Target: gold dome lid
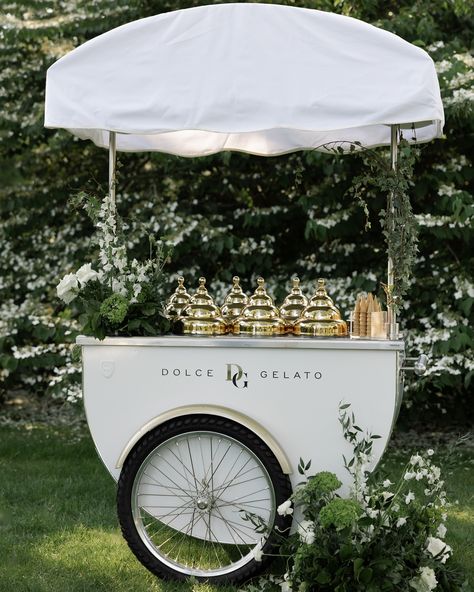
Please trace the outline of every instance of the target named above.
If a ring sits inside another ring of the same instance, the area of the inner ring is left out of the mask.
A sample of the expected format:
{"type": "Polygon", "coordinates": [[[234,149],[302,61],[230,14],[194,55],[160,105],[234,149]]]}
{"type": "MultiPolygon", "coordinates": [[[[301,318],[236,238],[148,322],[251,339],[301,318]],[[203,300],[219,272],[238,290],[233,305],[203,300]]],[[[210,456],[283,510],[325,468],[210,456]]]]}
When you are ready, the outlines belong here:
{"type": "Polygon", "coordinates": [[[297,335],[320,336],[343,336],[347,335],[347,325],[345,321],[341,319],[340,312],[326,292],[325,283],[324,279],[318,279],[317,288],[315,295],[311,299],[299,318],[293,325],[293,333],[297,335]]]}
{"type": "Polygon", "coordinates": [[[233,325],[233,331],[235,334],[258,335],[264,336],[271,335],[278,335],[286,332],[285,322],[281,317],[278,309],[274,304],[273,300],[267,293],[264,286],[264,279],[260,277],[256,280],[258,285],[254,293],[250,298],[248,303],[243,309],[241,314],[235,321],[233,325]]]}
{"type": "Polygon", "coordinates": [[[206,281],[204,277],[199,278],[199,286],[195,294],[191,297],[191,301],[182,311],[179,320],[181,330],[184,334],[199,335],[221,335],[227,332],[226,324],[221,314],[219,307],[214,303],[205,286],[206,281]]]}
{"type": "Polygon", "coordinates": [[[240,316],[244,307],[247,305],[249,300],[247,295],[243,291],[240,285],[240,278],[237,276],[233,276],[233,285],[226,297],[223,305],[221,308],[222,316],[228,321],[233,320],[240,316]]]}
{"type": "Polygon", "coordinates": [[[180,316],[182,310],[191,302],[191,297],[186,290],[184,286],[184,279],[181,275],[178,279],[178,285],[175,291],[168,301],[165,307],[165,314],[168,318],[172,320],[180,316]]]}
{"type": "Polygon", "coordinates": [[[292,322],[298,319],[308,304],[308,299],[303,294],[300,287],[300,282],[299,278],[295,276],[292,280],[292,288],[290,293],[286,297],[280,309],[280,316],[286,321],[292,322]]]}

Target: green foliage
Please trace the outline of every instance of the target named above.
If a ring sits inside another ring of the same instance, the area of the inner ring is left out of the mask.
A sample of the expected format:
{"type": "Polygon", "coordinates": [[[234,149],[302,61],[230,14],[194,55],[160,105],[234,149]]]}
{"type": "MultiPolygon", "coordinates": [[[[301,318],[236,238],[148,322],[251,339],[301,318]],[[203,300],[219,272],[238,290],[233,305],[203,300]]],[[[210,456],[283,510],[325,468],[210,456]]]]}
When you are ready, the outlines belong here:
{"type": "MultiPolygon", "coordinates": [[[[258,275],[265,276],[270,293],[280,302],[288,289],[290,276],[298,274],[307,293],[312,293],[316,277],[327,277],[330,293],[347,317],[359,290],[382,291],[381,283],[386,281],[386,247],[379,223],[380,212],[385,209],[386,195],[378,185],[369,185],[364,195],[371,227],[364,231],[365,215],[349,190],[355,178],[368,172],[357,153],[340,159],[337,155],[311,152],[265,159],[231,152],[195,160],[150,153],[121,155],[118,177],[118,209],[127,224],[127,244],[131,257],[143,260],[149,256],[149,245],[143,242],[143,235],[161,236],[174,250],[167,283],[162,284],[156,293],[155,310],[169,294],[178,275],[184,274],[188,287],[204,274],[215,299],[220,300],[236,273],[249,293],[258,275]]],[[[90,143],[79,141],[64,131],[43,129],[45,71],[59,57],[88,39],[121,24],[164,11],[209,3],[208,0],[105,0],[58,3],[47,0],[43,2],[8,2],[0,19],[0,82],[2,102],[0,129],[0,383],[3,389],[27,388],[39,393],[70,392],[79,367],[69,375],[70,345],[79,329],[80,308],[75,300],[66,310],[56,299],[55,287],[62,276],[97,258],[97,247],[92,240],[94,223],[66,206],[70,196],[79,192],[104,195],[107,188],[107,154],[90,143]],[[45,337],[38,325],[53,333],[45,337]]],[[[474,299],[472,245],[472,188],[474,176],[471,163],[473,122],[471,34],[474,14],[461,2],[406,0],[401,2],[309,0],[298,5],[339,12],[374,23],[426,48],[437,64],[446,112],[445,139],[423,146],[414,167],[414,185],[408,188],[418,231],[418,252],[400,312],[400,321],[407,334],[409,354],[430,353],[432,365],[426,378],[407,381],[406,412],[426,420],[426,410],[465,418],[474,368],[472,349],[473,331],[470,321],[474,299]]],[[[402,200],[394,212],[406,221],[409,204],[402,200]]],[[[377,157],[389,167],[388,152],[380,149],[377,157]]],[[[384,180],[396,186],[400,181],[384,173],[384,180]]],[[[145,315],[129,308],[134,321],[145,315]]]]}
{"type": "Polygon", "coordinates": [[[163,267],[169,259],[170,251],[152,236],[148,236],[149,248],[148,259],[144,262],[140,262],[135,258],[131,259],[127,248],[126,233],[127,227],[117,213],[115,205],[108,195],[101,203],[93,196],[82,194],[74,198],[74,203],[82,206],[97,228],[95,239],[98,247],[98,256],[94,264],[97,270],[93,270],[91,262],[84,264],[74,273],[66,274],[57,286],[57,296],[68,305],[73,303],[79,314],[79,321],[85,334],[101,339],[108,335],[136,336],[141,335],[155,335],[167,331],[170,325],[164,314],[160,296],[164,280],[163,267]]]}
{"type": "MultiPolygon", "coordinates": [[[[467,591],[470,585],[453,561],[453,550],[445,541],[448,503],[440,470],[432,461],[433,450],[428,450],[425,455],[415,454],[411,456],[398,480],[381,479],[369,471],[374,436],[364,433],[356,426],[347,405],[340,407],[340,421],[345,438],[352,446],[353,456],[346,466],[351,475],[351,487],[342,499],[332,488],[337,479],[334,474],[330,490],[313,486],[315,482],[327,483],[331,473],[324,472],[311,476],[297,488],[291,499],[278,508],[279,513],[293,512],[289,507],[289,501],[301,510],[293,513],[296,518],[296,532],[283,542],[281,554],[286,560],[286,571],[281,589],[289,591],[304,590],[360,592],[406,592],[411,587],[419,592],[429,592],[434,589],[446,592],[467,591]]],[[[261,580],[260,590],[267,592],[274,589],[275,577],[261,580]]]]}

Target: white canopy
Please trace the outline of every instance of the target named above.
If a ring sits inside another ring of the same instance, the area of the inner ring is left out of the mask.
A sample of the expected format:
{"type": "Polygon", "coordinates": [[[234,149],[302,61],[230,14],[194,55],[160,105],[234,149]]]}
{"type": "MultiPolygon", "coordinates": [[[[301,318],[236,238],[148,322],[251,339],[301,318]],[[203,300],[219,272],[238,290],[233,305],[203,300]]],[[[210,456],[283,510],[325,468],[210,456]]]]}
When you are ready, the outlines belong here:
{"type": "Polygon", "coordinates": [[[199,156],[226,150],[234,150],[263,155],[274,155],[301,149],[325,149],[322,145],[333,142],[356,141],[367,147],[390,144],[390,125],[398,124],[403,128],[416,129],[403,134],[410,141],[423,142],[441,136],[444,117],[438,82],[433,62],[426,52],[394,35],[355,19],[321,11],[270,4],[241,3],[215,5],[181,10],[139,20],[114,29],[83,44],[52,65],[47,73],[45,127],[65,129],[102,147],[109,146],[109,131],[117,132],[117,151],[159,151],[185,156],[199,156]]]}

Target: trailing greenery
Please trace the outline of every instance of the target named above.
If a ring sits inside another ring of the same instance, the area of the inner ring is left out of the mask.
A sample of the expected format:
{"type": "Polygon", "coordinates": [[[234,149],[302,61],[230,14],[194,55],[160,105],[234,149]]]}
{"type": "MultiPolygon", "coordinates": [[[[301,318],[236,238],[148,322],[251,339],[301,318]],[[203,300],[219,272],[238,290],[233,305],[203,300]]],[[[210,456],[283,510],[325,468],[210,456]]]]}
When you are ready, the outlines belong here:
{"type": "MultiPolygon", "coordinates": [[[[378,171],[361,166],[361,157],[309,152],[265,159],[232,152],[194,160],[150,153],[121,155],[117,198],[119,214],[128,222],[127,249],[131,260],[146,261],[150,254],[144,235],[163,236],[164,246],[174,248],[167,281],[156,292],[157,303],[173,291],[177,275],[183,274],[191,291],[201,275],[207,276],[207,285],[218,302],[227,290],[234,274],[238,274],[247,293],[253,290],[257,275],[265,276],[270,293],[280,302],[289,289],[289,277],[297,273],[307,294],[313,293],[316,277],[327,277],[330,294],[347,316],[358,290],[381,291],[381,282],[386,282],[386,247],[378,220],[386,201],[385,189],[405,191],[399,180],[384,172],[378,184],[368,186],[364,195],[371,227],[364,231],[365,215],[349,190],[355,178],[367,174],[377,181],[378,171]]],[[[107,153],[88,142],[79,141],[64,131],[43,129],[45,71],[59,57],[86,40],[123,23],[168,10],[204,4],[210,0],[104,0],[58,3],[51,0],[15,2],[6,0],[0,20],[0,81],[2,109],[0,128],[0,391],[26,389],[72,399],[79,397],[80,366],[71,360],[71,343],[78,330],[79,307],[57,302],[55,288],[64,274],[74,273],[87,261],[97,260],[92,221],[67,207],[69,197],[79,191],[103,195],[107,192],[107,153]]],[[[397,265],[405,292],[399,319],[408,336],[408,354],[429,353],[432,362],[426,378],[412,380],[408,376],[405,406],[413,418],[427,418],[426,411],[466,419],[474,367],[471,318],[474,299],[472,243],[472,135],[474,122],[471,36],[473,16],[467,2],[405,0],[401,2],[309,0],[297,5],[339,12],[369,21],[425,48],[434,59],[438,71],[446,114],[445,139],[423,146],[414,167],[414,184],[408,190],[419,233],[417,255],[411,238],[409,251],[415,256],[412,279],[407,281],[406,269],[397,265]]],[[[409,220],[408,203],[401,199],[394,215],[409,220]]],[[[376,157],[389,166],[388,151],[379,150],[376,157]]],[[[401,152],[401,165],[411,166],[411,155],[401,152]]],[[[401,250],[401,242],[393,244],[395,258],[401,250]]],[[[413,226],[404,229],[413,238],[413,226]]]]}
{"type": "Polygon", "coordinates": [[[407,141],[402,138],[399,143],[397,154],[397,166],[393,170],[391,162],[376,150],[367,150],[362,153],[362,157],[364,165],[363,172],[354,179],[353,184],[349,191],[354,194],[367,216],[366,229],[370,228],[371,224],[369,219],[370,211],[364,196],[367,191],[371,187],[387,196],[387,206],[379,211],[380,222],[387,247],[387,256],[392,260],[393,268],[393,285],[382,284],[387,297],[387,303],[399,311],[403,301],[403,297],[409,290],[418,251],[418,225],[411,206],[409,191],[414,184],[414,167],[419,154],[419,149],[412,147],[407,141]]]}

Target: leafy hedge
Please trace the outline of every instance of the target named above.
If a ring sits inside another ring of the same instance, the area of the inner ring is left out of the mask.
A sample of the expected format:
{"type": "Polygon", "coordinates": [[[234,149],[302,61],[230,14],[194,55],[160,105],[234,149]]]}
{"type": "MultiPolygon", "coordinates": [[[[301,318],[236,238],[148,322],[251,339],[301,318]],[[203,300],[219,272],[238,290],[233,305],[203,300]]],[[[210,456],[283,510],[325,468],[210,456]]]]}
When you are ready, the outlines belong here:
{"type": "MultiPolygon", "coordinates": [[[[56,59],[84,41],[125,22],[169,10],[208,3],[196,1],[39,1],[6,3],[0,21],[0,93],[2,109],[0,124],[0,383],[2,391],[26,388],[39,394],[77,399],[80,395],[78,363],[72,360],[70,344],[76,332],[76,310],[63,308],[55,297],[55,284],[65,274],[90,259],[92,227],[84,215],[66,206],[71,195],[84,190],[103,195],[107,184],[107,154],[90,143],[80,141],[65,132],[43,129],[45,71],[56,59]]],[[[150,231],[174,246],[173,260],[169,267],[170,289],[178,274],[183,274],[191,288],[203,274],[219,300],[236,272],[249,292],[260,273],[267,279],[270,292],[280,301],[289,287],[289,278],[296,272],[309,292],[318,276],[328,277],[330,292],[346,315],[353,305],[355,291],[365,289],[380,292],[380,281],[385,281],[386,254],[377,216],[386,199],[369,187],[366,195],[373,227],[364,231],[364,213],[348,192],[352,179],[362,171],[363,156],[342,157],[309,152],[265,159],[231,152],[199,159],[189,159],[157,154],[125,154],[120,157],[118,209],[130,224],[129,245],[138,254],[148,248],[144,231],[150,231]]],[[[401,317],[411,353],[428,352],[433,360],[427,376],[420,380],[409,379],[405,403],[412,419],[426,418],[426,411],[466,419],[474,367],[471,316],[474,299],[472,243],[472,145],[474,115],[473,64],[470,33],[474,24],[468,1],[401,2],[325,0],[299,2],[298,6],[331,10],[369,21],[427,49],[437,64],[446,114],[445,138],[424,146],[416,168],[411,202],[419,224],[420,240],[414,278],[401,317]]]]}

